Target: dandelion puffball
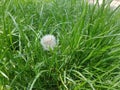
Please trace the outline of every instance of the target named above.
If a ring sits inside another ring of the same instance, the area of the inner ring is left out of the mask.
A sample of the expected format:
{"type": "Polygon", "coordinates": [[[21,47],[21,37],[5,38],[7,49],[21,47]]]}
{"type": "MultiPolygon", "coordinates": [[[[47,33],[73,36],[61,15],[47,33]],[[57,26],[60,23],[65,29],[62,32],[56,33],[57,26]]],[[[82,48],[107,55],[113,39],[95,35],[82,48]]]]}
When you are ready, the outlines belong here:
{"type": "Polygon", "coordinates": [[[48,35],[50,34],[43,36],[41,39],[41,45],[43,46],[44,50],[45,50],[49,51],[50,49],[53,50],[56,45],[57,44],[56,39],[53,35],[48,35]]]}

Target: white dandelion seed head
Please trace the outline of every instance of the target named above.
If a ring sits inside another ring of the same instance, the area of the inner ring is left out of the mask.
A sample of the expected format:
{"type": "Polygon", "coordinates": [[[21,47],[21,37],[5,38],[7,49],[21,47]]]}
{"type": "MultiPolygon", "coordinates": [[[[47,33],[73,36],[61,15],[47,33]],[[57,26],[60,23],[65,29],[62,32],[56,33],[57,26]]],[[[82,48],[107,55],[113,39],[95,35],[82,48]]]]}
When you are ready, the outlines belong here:
{"type": "Polygon", "coordinates": [[[44,36],[41,38],[41,45],[43,46],[44,50],[45,50],[49,51],[50,49],[53,50],[57,43],[56,38],[52,35],[49,34],[44,36]]]}

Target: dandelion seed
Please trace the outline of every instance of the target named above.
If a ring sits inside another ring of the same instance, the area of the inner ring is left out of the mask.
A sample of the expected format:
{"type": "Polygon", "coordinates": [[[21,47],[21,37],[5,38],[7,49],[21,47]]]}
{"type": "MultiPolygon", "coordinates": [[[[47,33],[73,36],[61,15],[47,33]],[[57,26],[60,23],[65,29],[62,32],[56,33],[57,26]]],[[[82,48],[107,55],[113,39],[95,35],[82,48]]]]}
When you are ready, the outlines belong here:
{"type": "Polygon", "coordinates": [[[53,50],[56,45],[57,44],[56,39],[53,35],[48,35],[50,34],[43,36],[41,39],[41,45],[43,46],[44,50],[45,50],[49,51],[50,49],[53,50]]]}

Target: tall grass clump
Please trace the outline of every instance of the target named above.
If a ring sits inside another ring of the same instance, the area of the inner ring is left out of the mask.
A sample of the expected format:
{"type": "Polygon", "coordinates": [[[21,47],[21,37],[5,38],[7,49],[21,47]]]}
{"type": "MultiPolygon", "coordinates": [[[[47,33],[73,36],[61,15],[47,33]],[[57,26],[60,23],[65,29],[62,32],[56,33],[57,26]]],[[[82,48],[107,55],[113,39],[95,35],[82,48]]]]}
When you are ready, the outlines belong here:
{"type": "Polygon", "coordinates": [[[90,5],[84,0],[1,0],[0,3],[0,64],[0,90],[119,90],[120,88],[120,27],[120,11],[119,7],[114,10],[110,9],[110,3],[108,3],[104,0],[101,6],[97,3],[94,5],[90,5]],[[42,37],[48,34],[55,35],[57,42],[57,46],[53,50],[45,51],[42,46],[40,42],[42,37]]]}

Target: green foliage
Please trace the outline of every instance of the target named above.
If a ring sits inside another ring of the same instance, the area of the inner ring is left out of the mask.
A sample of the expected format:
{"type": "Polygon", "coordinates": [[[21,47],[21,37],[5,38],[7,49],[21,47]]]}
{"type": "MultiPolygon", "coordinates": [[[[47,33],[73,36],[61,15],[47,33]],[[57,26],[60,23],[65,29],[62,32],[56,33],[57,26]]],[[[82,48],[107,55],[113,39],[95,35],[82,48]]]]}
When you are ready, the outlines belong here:
{"type": "Polygon", "coordinates": [[[119,90],[120,88],[120,45],[119,41],[120,35],[120,13],[119,9],[111,10],[108,4],[103,3],[101,7],[97,3],[94,5],[90,5],[83,0],[38,0],[1,0],[0,3],[0,48],[0,89],[3,90],[119,90]],[[54,34],[59,42],[59,45],[52,51],[44,51],[40,43],[40,38],[46,34],[54,34]]]}

